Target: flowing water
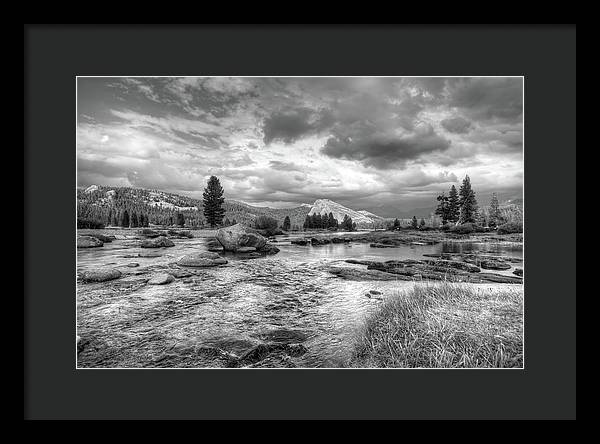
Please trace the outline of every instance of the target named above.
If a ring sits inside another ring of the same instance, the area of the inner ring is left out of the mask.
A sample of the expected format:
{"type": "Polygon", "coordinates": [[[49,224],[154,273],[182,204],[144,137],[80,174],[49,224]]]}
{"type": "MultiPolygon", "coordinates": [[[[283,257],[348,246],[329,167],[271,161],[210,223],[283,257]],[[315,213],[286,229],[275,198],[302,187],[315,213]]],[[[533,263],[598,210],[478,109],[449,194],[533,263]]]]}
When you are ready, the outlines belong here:
{"type": "MultiPolygon", "coordinates": [[[[188,269],[194,274],[165,285],[146,285],[145,280],[156,272],[173,270],[175,260],[186,254],[206,250],[209,238],[173,239],[174,248],[142,249],[136,236],[130,232],[99,248],[77,249],[77,272],[104,267],[116,267],[124,273],[123,279],[94,284],[77,283],[77,316],[78,334],[83,338],[93,338],[97,353],[82,354],[77,365],[81,367],[153,367],[160,358],[182,344],[190,344],[217,347],[239,355],[262,341],[269,332],[283,331],[299,338],[308,350],[303,356],[293,358],[298,367],[336,367],[344,365],[350,354],[355,333],[368,313],[379,305],[384,297],[413,284],[405,281],[351,281],[338,278],[326,271],[328,265],[350,266],[345,259],[379,260],[402,259],[423,259],[425,253],[482,251],[522,259],[522,246],[495,244],[453,243],[449,242],[432,245],[413,245],[394,248],[371,248],[368,243],[356,242],[318,246],[291,245],[289,236],[277,236],[278,254],[255,259],[240,259],[231,254],[223,254],[229,261],[228,265],[199,269],[188,269]],[[157,253],[158,257],[137,257],[138,253],[157,253]],[[381,292],[381,297],[366,297],[370,290],[381,292]],[[132,262],[140,265],[136,267],[127,267],[132,262]]],[[[512,269],[496,273],[512,274],[512,269]]]]}

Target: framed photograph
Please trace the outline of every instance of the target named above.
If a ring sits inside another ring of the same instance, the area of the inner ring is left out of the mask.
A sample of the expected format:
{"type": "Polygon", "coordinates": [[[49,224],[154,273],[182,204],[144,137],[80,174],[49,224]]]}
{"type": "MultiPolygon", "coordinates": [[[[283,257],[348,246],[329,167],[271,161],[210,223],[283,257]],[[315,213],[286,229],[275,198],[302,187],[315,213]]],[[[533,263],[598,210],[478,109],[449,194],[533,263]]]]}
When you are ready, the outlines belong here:
{"type": "MultiPolygon", "coordinates": [[[[40,231],[29,229],[26,245],[26,418],[309,419],[443,419],[575,418],[575,266],[561,265],[561,280],[551,278],[545,236],[553,232],[547,209],[550,202],[574,192],[574,180],[548,194],[556,169],[575,177],[575,27],[415,27],[390,25],[379,27],[215,27],[26,27],[26,211],[29,220],[42,221],[52,236],[40,246],[40,231]],[[553,376],[562,375],[553,401],[535,407],[535,396],[553,376]],[[53,408],[51,378],[64,378],[64,405],[53,408]],[[552,60],[536,51],[543,42],[560,41],[552,60]],[[80,404],[81,389],[95,394],[93,406],[80,404]],[[156,402],[143,402],[148,383],[155,389],[156,402]],[[52,65],[42,49],[50,43],[56,48],[52,65]],[[559,342],[565,355],[559,364],[551,356],[559,342]],[[199,392],[210,403],[199,407],[194,399],[199,392]],[[552,113],[543,99],[552,91],[552,113]],[[553,323],[565,326],[558,340],[553,323]],[[204,55],[199,59],[184,57],[193,51],[204,55]],[[399,407],[396,396],[410,402],[399,407]]],[[[574,254],[574,245],[568,239],[553,247],[553,256],[574,254]]],[[[562,211],[574,218],[575,199],[566,199],[562,211]]]]}

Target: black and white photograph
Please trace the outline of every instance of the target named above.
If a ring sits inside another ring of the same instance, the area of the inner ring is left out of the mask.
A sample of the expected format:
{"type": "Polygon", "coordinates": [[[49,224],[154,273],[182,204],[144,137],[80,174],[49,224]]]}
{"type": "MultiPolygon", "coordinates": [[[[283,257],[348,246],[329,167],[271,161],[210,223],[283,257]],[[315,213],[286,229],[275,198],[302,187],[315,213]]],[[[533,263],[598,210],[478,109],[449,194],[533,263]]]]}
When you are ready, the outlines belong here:
{"type": "Polygon", "coordinates": [[[77,369],[220,368],[226,369],[485,368],[525,368],[524,338],[524,80],[523,76],[431,77],[369,77],[77,76],[76,81],[76,247],[76,308],[75,365],[77,369]]]}

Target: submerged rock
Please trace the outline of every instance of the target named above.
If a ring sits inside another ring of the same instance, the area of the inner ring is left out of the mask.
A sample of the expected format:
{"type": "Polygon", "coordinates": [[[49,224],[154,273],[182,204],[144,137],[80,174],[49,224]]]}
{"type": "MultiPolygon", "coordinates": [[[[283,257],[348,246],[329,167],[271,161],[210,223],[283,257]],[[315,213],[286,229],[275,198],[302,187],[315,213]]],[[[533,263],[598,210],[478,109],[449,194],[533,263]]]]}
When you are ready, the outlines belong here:
{"type": "Polygon", "coordinates": [[[128,267],[132,268],[139,267],[139,263],[128,263],[127,266],[128,267]]]}
{"type": "Polygon", "coordinates": [[[97,238],[92,236],[81,236],[77,238],[77,248],[88,248],[101,247],[103,246],[103,242],[97,238]]]}
{"type": "Polygon", "coordinates": [[[398,247],[398,245],[392,244],[374,243],[371,243],[370,246],[372,248],[394,248],[398,247]]]}
{"type": "Polygon", "coordinates": [[[228,263],[228,261],[220,256],[216,253],[212,252],[200,252],[184,256],[177,261],[177,264],[181,266],[194,267],[209,267],[214,266],[223,265],[228,263]]]}
{"type": "Polygon", "coordinates": [[[238,253],[244,253],[255,252],[256,250],[256,248],[254,247],[240,247],[235,251],[238,253]]]}
{"type": "Polygon", "coordinates": [[[232,226],[222,228],[217,231],[216,238],[226,251],[231,251],[236,252],[239,248],[246,247],[253,247],[259,250],[265,246],[267,242],[266,238],[257,233],[251,232],[248,228],[241,224],[237,224],[232,226]]]}
{"type": "Polygon", "coordinates": [[[103,269],[91,270],[85,271],[81,277],[82,281],[87,282],[103,282],[120,278],[123,274],[118,269],[110,268],[108,269],[103,269]]]}
{"type": "Polygon", "coordinates": [[[153,258],[160,257],[163,255],[161,253],[153,252],[140,252],[142,253],[138,253],[137,257],[149,258],[153,258]]]}
{"type": "Polygon", "coordinates": [[[304,239],[294,239],[289,242],[292,244],[304,246],[308,244],[309,242],[308,240],[304,239]]]}
{"type": "Polygon", "coordinates": [[[175,280],[174,276],[168,273],[159,273],[155,275],[148,281],[149,286],[150,285],[162,285],[173,282],[175,280]]]}
{"type": "Polygon", "coordinates": [[[277,363],[281,362],[282,357],[285,361],[285,357],[298,357],[303,355],[308,351],[304,345],[300,344],[276,343],[269,343],[265,344],[259,344],[240,356],[239,361],[242,366],[252,364],[264,363],[260,366],[270,367],[277,363]]]}
{"type": "Polygon", "coordinates": [[[159,236],[159,237],[152,239],[143,240],[141,244],[142,249],[143,248],[154,248],[169,247],[173,247],[174,243],[166,237],[164,236],[159,236]]]}

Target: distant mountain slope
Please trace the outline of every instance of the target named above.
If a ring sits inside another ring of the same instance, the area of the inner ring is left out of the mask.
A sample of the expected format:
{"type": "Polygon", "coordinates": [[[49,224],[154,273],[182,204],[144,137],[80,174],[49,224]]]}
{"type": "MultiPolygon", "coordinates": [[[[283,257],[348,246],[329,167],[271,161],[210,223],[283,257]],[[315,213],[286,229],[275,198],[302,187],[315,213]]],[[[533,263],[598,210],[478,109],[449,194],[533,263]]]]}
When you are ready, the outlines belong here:
{"type": "MultiPolygon", "coordinates": [[[[319,214],[326,214],[332,213],[334,217],[340,222],[343,221],[345,215],[347,215],[358,225],[371,225],[374,221],[374,219],[358,211],[346,207],[336,202],[326,199],[317,199],[314,203],[308,215],[319,214]]],[[[372,215],[376,218],[378,216],[372,215]]]]}
{"type": "MultiPolygon", "coordinates": [[[[113,223],[113,219],[126,210],[130,213],[149,215],[150,223],[157,224],[168,224],[175,220],[178,212],[184,214],[186,225],[195,226],[203,226],[205,222],[202,201],[197,199],[157,190],[123,187],[109,187],[93,185],[85,189],[77,189],[77,195],[78,217],[100,220],[109,225],[113,223]]],[[[307,205],[286,209],[276,209],[265,207],[256,207],[233,200],[225,199],[224,206],[226,211],[225,216],[228,220],[247,224],[251,224],[260,215],[270,216],[278,220],[281,226],[286,216],[290,216],[291,226],[301,228],[310,209],[307,205]]]]}
{"type": "Polygon", "coordinates": [[[374,214],[368,211],[364,210],[358,210],[358,214],[359,213],[371,219],[378,220],[383,220],[386,219],[382,217],[374,214]]]}

